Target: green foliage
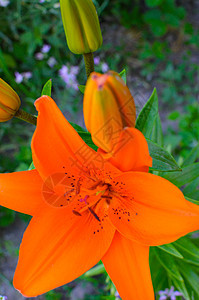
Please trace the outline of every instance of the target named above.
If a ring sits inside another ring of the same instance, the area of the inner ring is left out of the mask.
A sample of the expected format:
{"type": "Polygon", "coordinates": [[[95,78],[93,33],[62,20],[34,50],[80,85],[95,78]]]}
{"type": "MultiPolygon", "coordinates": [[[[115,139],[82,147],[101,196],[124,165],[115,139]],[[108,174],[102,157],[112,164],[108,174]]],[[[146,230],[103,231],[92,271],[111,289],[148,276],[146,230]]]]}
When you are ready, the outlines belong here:
{"type": "Polygon", "coordinates": [[[135,26],[139,27],[139,28],[147,26],[151,34],[155,37],[162,37],[167,33],[170,28],[178,28],[182,23],[186,15],[186,11],[184,7],[180,6],[177,6],[175,0],[152,0],[136,1],[124,0],[126,1],[116,0],[112,6],[112,13],[119,18],[122,24],[128,28],[135,26]]]}
{"type": "Polygon", "coordinates": [[[45,84],[42,90],[41,96],[46,95],[51,97],[52,84],[52,80],[50,78],[45,84]]]}
{"type": "MultiPolygon", "coordinates": [[[[172,31],[176,34],[182,34],[183,40],[182,46],[199,47],[199,33],[191,24],[187,22],[185,8],[177,5],[175,0],[112,0],[94,0],[99,14],[107,12],[112,13],[129,29],[133,28],[141,32],[141,41],[135,52],[137,57],[144,67],[140,74],[148,82],[155,77],[162,88],[159,98],[161,102],[170,107],[169,121],[178,124],[177,132],[172,125],[168,127],[163,141],[161,119],[159,114],[157,93],[155,89],[137,119],[136,127],[141,130],[147,139],[150,153],[153,159],[153,166],[149,172],[161,175],[180,187],[188,200],[198,204],[199,194],[199,121],[199,109],[197,99],[199,88],[196,82],[199,72],[198,64],[190,63],[191,52],[185,52],[180,63],[173,63],[170,59],[173,45],[167,41],[167,37],[172,31]],[[177,109],[172,107],[177,104],[177,109]]],[[[52,82],[49,78],[53,79],[53,97],[59,100],[59,105],[64,112],[69,111],[70,119],[75,120],[81,97],[79,91],[66,85],[59,75],[62,65],[66,65],[69,69],[73,66],[79,66],[77,78],[80,83],[79,89],[83,94],[85,86],[82,57],[76,57],[66,51],[66,44],[59,11],[56,5],[58,0],[47,1],[43,4],[33,1],[11,0],[12,5],[5,9],[0,20],[0,37],[1,41],[0,58],[0,76],[9,82],[21,96],[24,108],[30,112],[36,114],[33,104],[42,89],[42,95],[51,95],[52,82]],[[22,84],[16,84],[14,71],[22,72],[32,71],[32,78],[23,80],[22,84]],[[51,48],[48,53],[44,53],[42,60],[36,59],[36,54],[41,52],[43,44],[49,44],[51,48]],[[56,58],[56,64],[51,68],[48,64],[50,57],[56,58]]],[[[198,236],[190,235],[170,244],[152,248],[150,254],[150,262],[154,287],[158,298],[157,292],[173,285],[182,292],[186,300],[199,299],[198,283],[199,279],[199,240],[198,236]]],[[[33,169],[30,145],[31,138],[34,130],[31,125],[25,126],[15,119],[0,126],[0,172],[33,169]]],[[[94,299],[114,299],[115,288],[108,277],[105,288],[99,278],[107,276],[103,265],[99,264],[84,275],[82,279],[92,282],[106,296],[94,295],[86,296],[85,300],[94,299]]],[[[0,208],[0,227],[9,226],[15,219],[16,213],[5,208],[0,208]]],[[[88,131],[76,124],[71,122],[71,124],[90,147],[97,150],[88,131]]],[[[121,55],[108,57],[109,66],[116,70],[121,69],[121,55]]],[[[50,292],[45,296],[46,300],[59,300],[64,296],[59,292],[50,292]]],[[[63,288],[68,296],[72,288],[67,286],[63,288]]],[[[126,83],[126,71],[124,70],[120,74],[126,83]]],[[[96,71],[102,71],[102,62],[96,67],[96,71]]],[[[4,252],[0,244],[0,256],[4,252]]],[[[106,44],[104,50],[109,50],[106,44]]]]}

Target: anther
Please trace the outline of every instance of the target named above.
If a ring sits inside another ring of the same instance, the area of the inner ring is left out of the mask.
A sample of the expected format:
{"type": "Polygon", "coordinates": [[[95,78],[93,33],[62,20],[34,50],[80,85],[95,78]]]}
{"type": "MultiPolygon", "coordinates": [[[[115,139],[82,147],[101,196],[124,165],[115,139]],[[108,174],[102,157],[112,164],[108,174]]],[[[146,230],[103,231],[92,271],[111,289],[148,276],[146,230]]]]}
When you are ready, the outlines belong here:
{"type": "Polygon", "coordinates": [[[72,210],[73,213],[77,216],[82,216],[78,211],[72,210]]]}
{"type": "Polygon", "coordinates": [[[93,210],[93,208],[92,210],[89,206],[88,209],[91,213],[91,215],[92,213],[94,217],[100,222],[100,219],[97,215],[93,210]]]}

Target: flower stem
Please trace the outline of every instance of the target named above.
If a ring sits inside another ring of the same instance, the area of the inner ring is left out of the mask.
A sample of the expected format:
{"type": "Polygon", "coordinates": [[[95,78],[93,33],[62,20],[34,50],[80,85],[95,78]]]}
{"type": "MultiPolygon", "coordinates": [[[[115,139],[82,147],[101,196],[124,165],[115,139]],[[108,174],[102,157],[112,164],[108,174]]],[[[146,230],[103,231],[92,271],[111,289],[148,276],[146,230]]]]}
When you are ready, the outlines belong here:
{"type": "Polygon", "coordinates": [[[94,73],[94,64],[93,53],[91,52],[92,53],[87,53],[83,55],[84,59],[86,72],[87,78],[88,80],[88,78],[93,71],[94,73]]]}
{"type": "Polygon", "coordinates": [[[24,121],[34,125],[36,126],[37,122],[37,117],[26,112],[20,109],[16,112],[15,117],[16,117],[24,121]]]}

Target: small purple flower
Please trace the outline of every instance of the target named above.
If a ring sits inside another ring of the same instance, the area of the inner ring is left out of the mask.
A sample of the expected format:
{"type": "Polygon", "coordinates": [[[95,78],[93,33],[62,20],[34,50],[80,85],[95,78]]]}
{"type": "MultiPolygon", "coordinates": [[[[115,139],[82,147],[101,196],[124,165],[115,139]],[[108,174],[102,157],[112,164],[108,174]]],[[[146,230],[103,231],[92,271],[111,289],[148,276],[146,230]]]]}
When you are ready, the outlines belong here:
{"type": "Polygon", "coordinates": [[[57,63],[56,59],[54,57],[50,57],[47,62],[47,63],[49,66],[49,67],[53,68],[57,63]]]}
{"type": "Polygon", "coordinates": [[[46,1],[44,0],[39,0],[39,3],[44,3],[46,1]]]}
{"type": "Polygon", "coordinates": [[[109,68],[107,64],[106,63],[102,63],[101,67],[102,69],[103,74],[104,73],[108,71],[109,68]]]}
{"type": "Polygon", "coordinates": [[[20,84],[24,79],[28,80],[32,77],[32,73],[28,71],[29,72],[18,73],[20,72],[15,72],[15,79],[16,83],[20,84]]]}
{"type": "Polygon", "coordinates": [[[45,43],[41,49],[41,52],[44,53],[48,53],[50,51],[51,47],[50,45],[46,44],[45,43]]]}
{"type": "Polygon", "coordinates": [[[100,61],[100,57],[98,56],[97,55],[94,59],[94,63],[95,65],[99,65],[100,61]]]}
{"type": "Polygon", "coordinates": [[[31,78],[32,78],[32,73],[30,72],[26,72],[22,73],[23,77],[28,80],[31,78]]]}
{"type": "Polygon", "coordinates": [[[39,52],[35,54],[35,58],[38,60],[43,60],[44,56],[44,54],[40,52],[39,52]]]}
{"type": "Polygon", "coordinates": [[[170,300],[168,299],[172,300],[176,300],[177,295],[178,296],[182,296],[182,294],[178,291],[174,291],[174,287],[172,286],[170,289],[170,291],[168,288],[163,291],[159,291],[160,298],[158,299],[161,300],[168,300],[166,299],[170,300]]]}
{"type": "Polygon", "coordinates": [[[8,0],[0,0],[0,6],[3,7],[7,7],[10,3],[10,1],[8,0]]]}
{"type": "Polygon", "coordinates": [[[115,296],[115,300],[121,299],[119,294],[118,291],[116,291],[115,296]]]}
{"type": "Polygon", "coordinates": [[[18,72],[15,72],[15,79],[16,83],[20,84],[23,80],[24,79],[23,75],[18,72]]]}
{"type": "Polygon", "coordinates": [[[69,68],[65,65],[63,65],[59,71],[59,74],[60,76],[66,84],[67,87],[71,87],[75,89],[76,90],[78,90],[78,83],[76,77],[77,74],[79,69],[78,67],[74,66],[71,67],[69,71],[69,68]]]}
{"type": "Polygon", "coordinates": [[[70,73],[76,75],[79,73],[79,67],[77,66],[72,66],[70,69],[70,73]]]}

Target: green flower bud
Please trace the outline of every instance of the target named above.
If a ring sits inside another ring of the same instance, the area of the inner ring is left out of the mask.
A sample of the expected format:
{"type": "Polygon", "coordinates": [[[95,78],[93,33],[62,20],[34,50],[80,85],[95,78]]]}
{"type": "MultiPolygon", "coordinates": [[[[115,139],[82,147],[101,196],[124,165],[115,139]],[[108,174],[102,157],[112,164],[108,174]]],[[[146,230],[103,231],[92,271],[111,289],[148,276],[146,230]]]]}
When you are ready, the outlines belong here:
{"type": "Polygon", "coordinates": [[[84,54],[96,51],[97,49],[101,47],[102,43],[102,36],[98,16],[94,5],[92,0],[60,0],[60,4],[63,23],[68,46],[71,51],[76,54],[84,54]]]}

